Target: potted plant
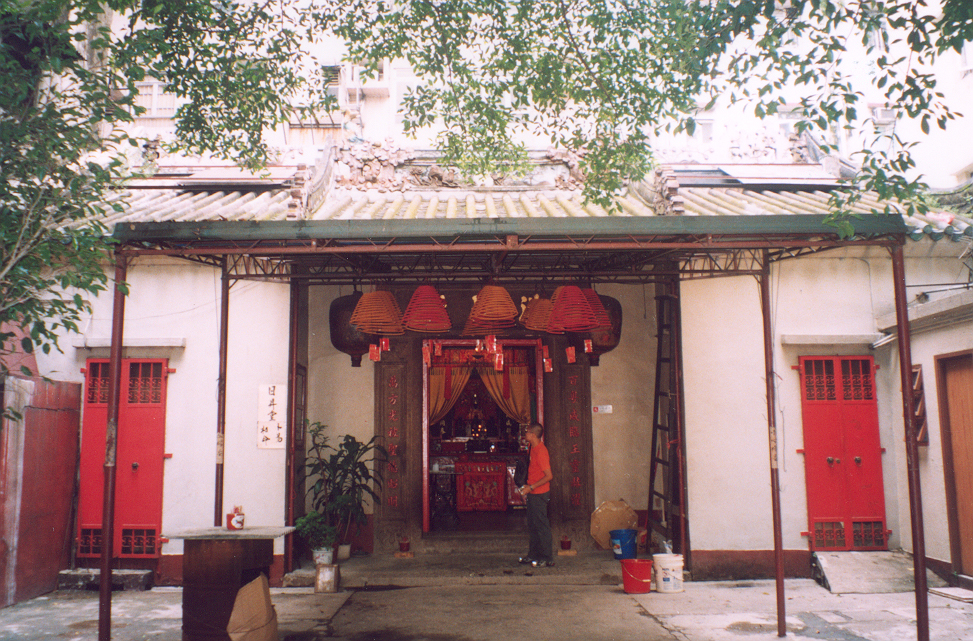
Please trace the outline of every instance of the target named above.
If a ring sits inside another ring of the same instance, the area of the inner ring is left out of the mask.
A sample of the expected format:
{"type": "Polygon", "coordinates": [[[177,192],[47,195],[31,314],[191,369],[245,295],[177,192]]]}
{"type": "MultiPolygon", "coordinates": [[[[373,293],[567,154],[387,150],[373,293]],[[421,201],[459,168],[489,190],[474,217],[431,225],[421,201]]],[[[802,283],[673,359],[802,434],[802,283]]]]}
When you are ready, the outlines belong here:
{"type": "Polygon", "coordinates": [[[338,545],[348,545],[352,523],[359,527],[367,523],[365,508],[366,497],[378,502],[379,498],[374,488],[381,487],[381,473],[376,464],[387,460],[386,450],[377,443],[375,437],[364,443],[352,435],[344,435],[336,447],[331,444],[325,432],[327,426],[315,422],[308,425],[309,444],[305,465],[305,473],[309,482],[308,493],[312,498],[312,506],[316,512],[324,515],[328,524],[336,528],[338,545]]]}
{"type": "Polygon", "coordinates": [[[318,512],[314,511],[300,517],[295,522],[295,530],[305,541],[311,550],[315,565],[329,564],[333,563],[333,552],[337,536],[337,528],[329,523],[326,516],[318,512]]]}

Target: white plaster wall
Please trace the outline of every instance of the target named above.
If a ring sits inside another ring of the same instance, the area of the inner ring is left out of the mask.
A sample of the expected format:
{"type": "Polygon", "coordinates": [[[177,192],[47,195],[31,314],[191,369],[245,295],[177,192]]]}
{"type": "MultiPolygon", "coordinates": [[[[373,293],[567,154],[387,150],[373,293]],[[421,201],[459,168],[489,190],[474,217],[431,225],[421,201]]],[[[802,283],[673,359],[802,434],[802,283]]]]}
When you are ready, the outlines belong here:
{"type": "Polygon", "coordinates": [[[688,508],[692,548],[702,550],[740,550],[773,548],[772,517],[769,484],[770,478],[759,295],[755,279],[748,277],[728,278],[685,282],[681,285],[685,403],[686,409],[688,508]]]}
{"type": "MultiPolygon", "coordinates": [[[[283,525],[285,517],[286,448],[264,449],[258,447],[258,390],[261,385],[273,384],[286,389],[288,380],[290,295],[288,286],[283,284],[240,281],[230,289],[226,429],[224,463],[224,489],[223,512],[229,512],[236,505],[242,506],[249,526],[283,525]]],[[[283,539],[276,539],[275,553],[283,552],[283,539]]],[[[286,416],[286,398],[281,412],[286,416]]]]}
{"type": "MultiPolygon", "coordinates": [[[[804,455],[797,451],[804,448],[804,435],[801,411],[800,373],[792,369],[798,365],[800,356],[827,355],[871,355],[870,343],[843,344],[839,342],[843,336],[864,336],[876,334],[875,315],[894,308],[893,291],[888,258],[877,257],[870,260],[854,256],[825,254],[776,264],[771,273],[771,307],[775,336],[775,370],[777,375],[779,451],[783,531],[785,548],[807,548],[807,539],[798,533],[808,530],[804,455]],[[781,344],[781,334],[836,337],[832,344],[781,344]]],[[[887,527],[892,531],[890,546],[898,547],[898,488],[895,481],[899,470],[898,461],[886,451],[882,459],[885,492],[887,527]]],[[[899,374],[875,359],[879,368],[876,374],[880,442],[887,450],[895,437],[885,409],[898,400],[884,393],[886,380],[899,374]]]]}
{"type": "MultiPolygon", "coordinates": [[[[756,281],[749,277],[683,283],[684,360],[686,393],[690,530],[694,549],[764,549],[772,547],[761,316],[756,281]]],[[[781,335],[835,336],[876,334],[876,317],[895,311],[891,264],[886,251],[848,250],[776,263],[771,271],[771,306],[776,382],[783,539],[785,549],[805,549],[807,541],[806,489],[803,455],[800,378],[793,368],[801,355],[875,355],[876,377],[886,503],[890,547],[912,550],[910,513],[897,348],[895,342],[873,351],[868,344],[782,344],[781,335]]],[[[973,348],[973,331],[967,326],[914,334],[912,341],[913,362],[923,363],[931,443],[919,449],[927,554],[934,558],[949,559],[949,549],[935,379],[935,355],[973,348]]],[[[964,281],[966,275],[955,244],[925,242],[908,244],[906,264],[907,294],[912,303],[919,292],[934,289],[936,284],[964,281]]]]}
{"type": "Polygon", "coordinates": [[[328,426],[327,433],[332,443],[338,443],[343,435],[350,434],[362,441],[368,441],[374,434],[374,365],[367,355],[363,358],[361,367],[352,367],[350,356],[335,349],[330,340],[329,315],[330,304],[335,298],[353,293],[352,287],[322,286],[311,286],[309,290],[308,399],[307,417],[312,422],[318,421],[328,426]]]}
{"type": "MultiPolygon", "coordinates": [[[[931,330],[918,329],[912,332],[910,344],[913,364],[922,364],[930,444],[917,448],[922,502],[924,540],[927,557],[950,561],[950,552],[939,412],[935,356],[973,349],[973,328],[967,323],[931,330]]],[[[887,458],[898,462],[895,484],[899,498],[897,519],[898,543],[904,550],[913,551],[910,507],[899,372],[898,343],[893,341],[877,350],[876,357],[890,373],[882,381],[886,387],[884,393],[889,402],[884,406],[893,436],[884,446],[888,448],[887,458]]],[[[950,291],[943,291],[942,284],[967,282],[970,271],[957,259],[965,245],[946,241],[923,241],[906,245],[912,258],[907,258],[905,264],[908,300],[911,307],[917,303],[916,296],[924,292],[932,299],[947,297],[950,291]]]]}
{"type": "Polygon", "coordinates": [[[655,371],[656,331],[655,288],[651,285],[602,285],[597,288],[599,294],[611,296],[622,304],[623,318],[620,343],[614,350],[601,356],[599,366],[591,368],[591,397],[593,406],[612,405],[612,414],[595,413],[592,417],[595,507],[607,500],[624,499],[633,509],[644,510],[648,508],[649,451],[651,444],[651,435],[655,371]]]}
{"type": "Polygon", "coordinates": [[[369,440],[374,434],[374,365],[367,355],[363,358],[361,367],[352,367],[350,357],[334,348],[330,340],[329,317],[330,304],[335,298],[353,293],[352,287],[320,286],[310,286],[309,291],[309,316],[308,419],[326,424],[333,438],[339,435],[350,434],[361,440],[369,440]]]}
{"type": "MultiPolygon", "coordinates": [[[[929,444],[919,447],[919,461],[920,483],[922,491],[923,525],[926,553],[928,557],[946,561],[950,561],[950,548],[946,502],[942,444],[935,359],[939,355],[973,349],[973,332],[968,324],[914,335],[911,342],[913,363],[922,364],[927,416],[929,427],[929,444]]],[[[913,550],[910,512],[908,498],[908,480],[905,473],[905,445],[902,438],[897,438],[891,444],[891,449],[896,457],[903,461],[902,473],[897,480],[902,498],[899,517],[902,547],[907,550],[913,550]]],[[[886,357],[894,366],[898,365],[897,345],[893,343],[883,348],[886,357]]],[[[904,433],[900,404],[893,416],[895,433],[900,435],[904,433]]],[[[890,381],[890,393],[898,396],[900,388],[899,380],[890,381]]]]}
{"type": "MultiPolygon", "coordinates": [[[[927,556],[947,562],[951,560],[945,485],[936,364],[935,357],[973,349],[973,327],[967,323],[936,329],[914,331],[911,338],[912,363],[922,364],[927,419],[929,427],[929,443],[918,447],[918,456],[923,517],[924,542],[927,556]]],[[[876,358],[897,374],[886,378],[884,393],[891,401],[886,409],[895,437],[888,445],[889,455],[900,462],[900,470],[895,480],[900,499],[897,513],[900,546],[904,549],[913,551],[909,494],[901,401],[901,384],[897,373],[899,361],[897,342],[892,342],[877,350],[876,358]]],[[[945,282],[941,278],[950,274],[931,272],[916,265],[911,274],[907,271],[909,283],[926,283],[945,282]]],[[[909,287],[910,296],[916,289],[909,287]]]]}
{"type": "MultiPolygon", "coordinates": [[[[124,358],[169,358],[169,367],[177,370],[168,376],[165,451],[172,455],[164,464],[162,533],[213,525],[215,485],[220,284],[220,271],[202,265],[166,258],[140,258],[130,264],[127,276],[129,291],[125,306],[124,340],[138,340],[153,344],[159,339],[183,339],[186,347],[134,347],[123,350],[124,358]]],[[[283,523],[284,475],[283,450],[256,451],[256,386],[262,382],[286,382],[289,297],[286,286],[244,282],[231,289],[227,430],[224,496],[226,506],[243,505],[250,525],[279,525],[283,523]]],[[[84,382],[80,371],[88,357],[108,358],[108,348],[87,349],[71,347],[78,337],[72,334],[61,339],[62,353],[38,354],[38,367],[44,375],[60,380],[84,382]]],[[[92,301],[93,313],[82,326],[82,337],[92,340],[110,340],[113,296],[111,290],[92,301]]],[[[174,540],[163,546],[163,554],[181,554],[182,541],[174,540]]]]}

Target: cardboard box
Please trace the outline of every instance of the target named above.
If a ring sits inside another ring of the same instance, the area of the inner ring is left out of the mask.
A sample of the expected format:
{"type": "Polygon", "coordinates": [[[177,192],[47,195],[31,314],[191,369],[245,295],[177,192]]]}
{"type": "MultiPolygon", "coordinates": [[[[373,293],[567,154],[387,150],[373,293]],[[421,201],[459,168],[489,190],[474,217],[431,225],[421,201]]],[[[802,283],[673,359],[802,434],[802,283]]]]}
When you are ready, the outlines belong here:
{"type": "Polygon", "coordinates": [[[269,583],[266,575],[262,574],[258,578],[245,585],[238,591],[227,627],[227,632],[232,641],[278,641],[277,615],[270,598],[269,583]]]}

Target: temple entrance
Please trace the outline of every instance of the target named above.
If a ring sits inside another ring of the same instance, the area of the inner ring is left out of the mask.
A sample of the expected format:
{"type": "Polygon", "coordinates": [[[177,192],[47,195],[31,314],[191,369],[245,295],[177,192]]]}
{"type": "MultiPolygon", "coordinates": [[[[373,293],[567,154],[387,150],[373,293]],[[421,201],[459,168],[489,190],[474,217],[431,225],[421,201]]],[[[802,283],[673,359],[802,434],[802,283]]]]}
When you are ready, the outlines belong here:
{"type": "Polygon", "coordinates": [[[524,501],[515,490],[514,473],[519,460],[526,464],[527,448],[522,436],[526,426],[543,414],[543,397],[541,349],[539,340],[476,341],[471,339],[445,341],[425,341],[423,349],[424,394],[423,441],[426,450],[424,476],[428,481],[424,494],[424,532],[526,532],[524,501]]]}

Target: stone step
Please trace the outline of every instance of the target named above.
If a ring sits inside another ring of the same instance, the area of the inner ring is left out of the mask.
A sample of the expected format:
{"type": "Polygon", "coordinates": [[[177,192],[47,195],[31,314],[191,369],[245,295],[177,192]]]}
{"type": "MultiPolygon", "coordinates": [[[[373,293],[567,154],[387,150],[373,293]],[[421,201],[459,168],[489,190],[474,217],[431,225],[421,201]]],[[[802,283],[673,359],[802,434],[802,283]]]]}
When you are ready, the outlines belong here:
{"type": "Polygon", "coordinates": [[[525,553],[528,546],[528,536],[526,532],[459,532],[432,533],[426,534],[418,541],[413,541],[412,546],[415,551],[428,554],[455,554],[488,552],[493,553],[505,553],[513,555],[525,553]]]}
{"type": "MultiPolygon", "coordinates": [[[[94,568],[79,568],[59,571],[57,589],[62,590],[99,590],[100,584],[100,569],[94,568]]],[[[114,569],[112,573],[112,591],[141,591],[150,590],[153,585],[153,571],[144,569],[114,569]]]]}

